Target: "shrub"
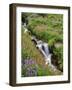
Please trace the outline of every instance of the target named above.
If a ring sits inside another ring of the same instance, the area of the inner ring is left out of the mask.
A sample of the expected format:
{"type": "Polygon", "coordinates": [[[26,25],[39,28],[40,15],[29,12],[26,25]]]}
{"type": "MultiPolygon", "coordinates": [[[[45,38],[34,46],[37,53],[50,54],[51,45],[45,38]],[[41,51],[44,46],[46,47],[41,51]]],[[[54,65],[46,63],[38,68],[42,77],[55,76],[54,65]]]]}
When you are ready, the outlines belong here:
{"type": "Polygon", "coordinates": [[[57,64],[58,70],[59,68],[62,72],[63,70],[63,46],[61,46],[57,48],[53,48],[53,55],[56,57],[54,58],[58,60],[58,66],[57,64]]]}
{"type": "Polygon", "coordinates": [[[52,75],[55,74],[51,71],[49,67],[46,68],[42,66],[38,66],[37,75],[38,76],[47,76],[45,75],[49,76],[47,75],[52,75]]]}

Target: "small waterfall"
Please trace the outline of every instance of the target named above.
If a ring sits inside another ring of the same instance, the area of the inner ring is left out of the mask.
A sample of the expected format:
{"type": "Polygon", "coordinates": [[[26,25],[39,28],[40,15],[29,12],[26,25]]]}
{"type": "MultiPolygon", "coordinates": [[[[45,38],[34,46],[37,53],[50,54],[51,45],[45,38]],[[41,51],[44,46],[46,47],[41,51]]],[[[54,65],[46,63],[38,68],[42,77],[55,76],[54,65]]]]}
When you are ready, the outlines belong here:
{"type": "Polygon", "coordinates": [[[48,63],[50,67],[55,71],[56,69],[56,67],[52,64],[51,59],[52,54],[49,52],[49,48],[48,43],[46,43],[40,40],[36,39],[36,37],[34,36],[32,36],[32,41],[34,41],[36,45],[37,49],[38,48],[45,58],[45,62],[47,65],[48,63]]]}
{"type": "Polygon", "coordinates": [[[47,57],[47,56],[44,49],[41,47],[44,45],[40,44],[37,44],[36,46],[41,52],[44,56],[46,59],[47,57]]]}
{"type": "Polygon", "coordinates": [[[49,55],[49,48],[47,43],[44,43],[42,46],[42,47],[44,50],[47,56],[49,55]]]}
{"type": "Polygon", "coordinates": [[[52,69],[52,70],[56,71],[57,70],[56,67],[52,64],[51,59],[52,54],[49,52],[49,48],[48,43],[42,42],[44,41],[39,40],[34,36],[33,35],[31,39],[33,39],[31,40],[35,42],[36,46],[40,51],[43,55],[45,59],[45,63],[48,64],[49,64],[49,65],[52,69]]]}
{"type": "Polygon", "coordinates": [[[44,56],[45,57],[46,65],[47,63],[51,64],[51,55],[49,51],[48,43],[46,43],[40,40],[37,40],[33,35],[32,40],[33,41],[36,43],[36,46],[41,52],[44,56]]]}
{"type": "Polygon", "coordinates": [[[46,65],[47,63],[51,64],[51,55],[49,51],[49,48],[47,43],[43,42],[40,40],[38,41],[37,42],[36,48],[37,46],[41,52],[44,56],[45,57],[46,65]]]}

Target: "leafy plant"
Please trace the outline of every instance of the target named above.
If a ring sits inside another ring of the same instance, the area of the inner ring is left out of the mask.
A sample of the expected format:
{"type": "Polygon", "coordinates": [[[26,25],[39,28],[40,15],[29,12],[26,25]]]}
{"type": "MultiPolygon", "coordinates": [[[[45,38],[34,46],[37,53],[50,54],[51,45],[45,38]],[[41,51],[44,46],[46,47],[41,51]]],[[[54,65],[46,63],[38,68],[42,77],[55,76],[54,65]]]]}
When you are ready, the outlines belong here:
{"type": "Polygon", "coordinates": [[[63,70],[63,46],[61,46],[57,48],[54,48],[53,53],[56,58],[54,58],[58,60],[58,65],[57,66],[62,72],[63,70]]]}

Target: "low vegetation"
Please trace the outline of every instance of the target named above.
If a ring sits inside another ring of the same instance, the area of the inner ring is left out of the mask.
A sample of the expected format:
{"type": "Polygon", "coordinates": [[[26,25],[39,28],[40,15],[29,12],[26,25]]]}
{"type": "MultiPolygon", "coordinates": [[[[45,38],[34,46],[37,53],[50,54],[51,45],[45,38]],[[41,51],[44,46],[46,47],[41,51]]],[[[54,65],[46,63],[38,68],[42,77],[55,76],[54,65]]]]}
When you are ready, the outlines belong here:
{"type": "Polygon", "coordinates": [[[30,68],[36,67],[37,71],[37,76],[51,75],[54,75],[54,73],[50,70],[48,66],[46,68],[45,63],[45,61],[43,56],[36,47],[35,45],[31,40],[31,36],[27,33],[22,33],[22,45],[21,43],[22,47],[21,53],[22,57],[22,62],[23,66],[22,64],[22,76],[27,76],[26,71],[29,67],[30,68]],[[23,64],[23,62],[26,60],[27,60],[31,61],[29,60],[35,61],[35,64],[33,64],[27,65],[27,67],[24,66],[27,64],[23,64]]]}

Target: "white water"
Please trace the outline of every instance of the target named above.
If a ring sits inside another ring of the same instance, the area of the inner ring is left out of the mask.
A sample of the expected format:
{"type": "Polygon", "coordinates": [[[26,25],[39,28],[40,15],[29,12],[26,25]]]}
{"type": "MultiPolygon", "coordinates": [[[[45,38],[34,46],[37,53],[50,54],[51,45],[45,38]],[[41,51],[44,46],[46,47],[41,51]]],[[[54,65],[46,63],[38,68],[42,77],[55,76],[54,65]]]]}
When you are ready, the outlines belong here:
{"type": "Polygon", "coordinates": [[[47,43],[43,42],[40,40],[39,42],[38,40],[36,47],[38,47],[40,51],[41,51],[45,58],[46,64],[49,64],[47,63],[51,64],[51,54],[49,52],[49,48],[47,43]]]}
{"type": "Polygon", "coordinates": [[[49,48],[47,43],[45,43],[43,44],[44,50],[47,56],[49,55],[49,48]]]}
{"type": "Polygon", "coordinates": [[[51,67],[55,72],[56,68],[51,62],[51,56],[52,56],[49,51],[49,48],[47,43],[40,41],[42,40],[37,41],[36,39],[37,43],[36,47],[38,47],[38,48],[44,56],[45,58],[45,62],[47,65],[48,63],[50,67],[51,67]]]}

